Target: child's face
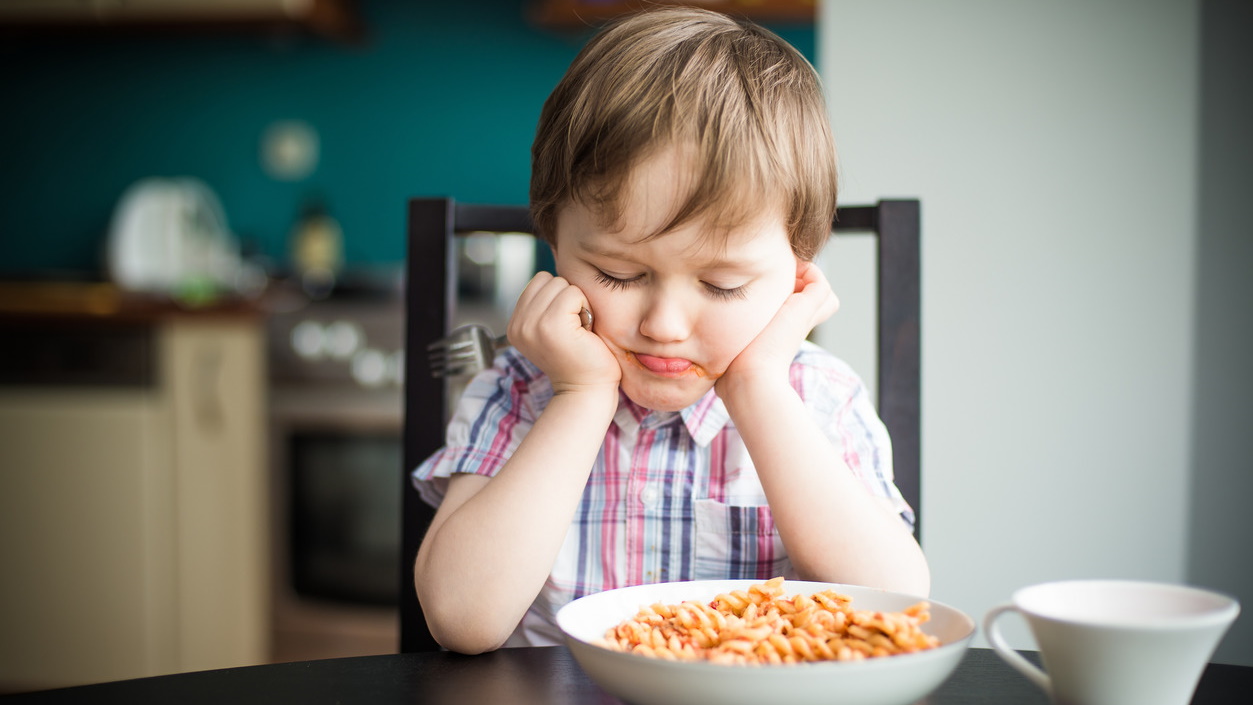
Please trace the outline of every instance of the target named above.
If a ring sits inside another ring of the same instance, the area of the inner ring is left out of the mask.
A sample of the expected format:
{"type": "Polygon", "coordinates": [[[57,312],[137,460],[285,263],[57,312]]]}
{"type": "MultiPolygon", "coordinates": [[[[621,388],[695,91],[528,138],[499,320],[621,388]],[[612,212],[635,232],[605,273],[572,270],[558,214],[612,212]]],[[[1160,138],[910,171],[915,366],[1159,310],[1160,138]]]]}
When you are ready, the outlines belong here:
{"type": "Polygon", "coordinates": [[[768,324],[795,287],[798,265],[780,212],[765,212],[726,235],[707,238],[708,218],[696,218],[657,238],[642,240],[662,227],[676,206],[678,159],[672,150],[649,160],[635,170],[625,196],[621,231],[603,225],[594,212],[579,204],[566,205],[558,214],[555,253],[557,272],[583,291],[594,314],[595,329],[617,359],[622,371],[621,388],[634,402],[652,410],[676,411],[691,405],[709,391],[731,363],[768,324]]]}

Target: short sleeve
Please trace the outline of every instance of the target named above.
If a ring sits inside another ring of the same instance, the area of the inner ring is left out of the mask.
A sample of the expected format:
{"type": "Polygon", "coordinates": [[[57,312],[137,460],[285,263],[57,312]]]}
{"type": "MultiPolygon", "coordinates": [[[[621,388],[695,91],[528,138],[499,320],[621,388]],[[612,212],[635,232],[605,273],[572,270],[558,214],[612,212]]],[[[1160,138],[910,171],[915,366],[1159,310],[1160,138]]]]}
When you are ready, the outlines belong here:
{"type": "Polygon", "coordinates": [[[456,407],[446,430],[445,445],[412,472],[412,481],[422,499],[433,506],[439,506],[447,487],[447,480],[452,474],[463,473],[494,476],[511,456],[533,425],[537,415],[536,402],[547,380],[536,368],[513,350],[498,357],[493,367],[476,375],[467,386],[456,407]]]}
{"type": "Polygon", "coordinates": [[[835,447],[841,452],[844,461],[872,495],[887,499],[912,531],[915,521],[914,512],[895,485],[891,442],[887,429],[878,415],[862,380],[850,366],[816,345],[806,343],[792,365],[791,380],[809,409],[835,447]]]}

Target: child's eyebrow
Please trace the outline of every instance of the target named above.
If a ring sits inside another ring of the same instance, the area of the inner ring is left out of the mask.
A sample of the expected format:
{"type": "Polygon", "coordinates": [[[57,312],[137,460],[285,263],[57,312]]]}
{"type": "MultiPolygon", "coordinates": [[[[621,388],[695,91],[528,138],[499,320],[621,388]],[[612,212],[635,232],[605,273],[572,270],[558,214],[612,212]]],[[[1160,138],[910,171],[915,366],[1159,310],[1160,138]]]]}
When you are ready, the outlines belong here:
{"type": "Polygon", "coordinates": [[[612,259],[630,261],[634,261],[629,250],[603,246],[593,242],[581,241],[580,246],[583,251],[592,255],[612,259]]]}
{"type": "MultiPolygon", "coordinates": [[[[692,263],[695,269],[702,271],[731,271],[735,272],[750,271],[756,271],[759,263],[752,257],[735,258],[722,255],[714,255],[704,259],[694,259],[692,263]]],[[[582,242],[581,247],[587,254],[630,263],[637,263],[630,250],[586,242],[582,242]]]]}

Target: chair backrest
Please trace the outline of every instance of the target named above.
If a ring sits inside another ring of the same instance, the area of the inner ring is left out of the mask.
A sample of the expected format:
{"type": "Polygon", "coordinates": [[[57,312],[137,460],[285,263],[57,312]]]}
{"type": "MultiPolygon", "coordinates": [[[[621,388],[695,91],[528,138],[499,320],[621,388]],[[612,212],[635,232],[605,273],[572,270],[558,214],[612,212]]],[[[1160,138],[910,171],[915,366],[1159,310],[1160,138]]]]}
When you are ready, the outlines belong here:
{"type": "MultiPolygon", "coordinates": [[[[425,353],[427,344],[447,334],[453,317],[457,279],[456,237],[478,232],[504,233],[533,231],[527,207],[462,204],[448,198],[413,198],[408,205],[407,321],[402,484],[402,560],[400,601],[401,653],[438,649],[426,626],[413,586],[413,566],[419,545],[434,512],[414,491],[409,474],[419,463],[442,446],[447,403],[445,382],[430,376],[425,353]]],[[[920,206],[918,200],[884,200],[872,206],[840,206],[833,227],[835,232],[869,232],[877,234],[878,270],[878,410],[891,435],[896,484],[917,515],[916,536],[921,525],[920,478],[920,347],[919,326],[920,304],[920,206]]]]}

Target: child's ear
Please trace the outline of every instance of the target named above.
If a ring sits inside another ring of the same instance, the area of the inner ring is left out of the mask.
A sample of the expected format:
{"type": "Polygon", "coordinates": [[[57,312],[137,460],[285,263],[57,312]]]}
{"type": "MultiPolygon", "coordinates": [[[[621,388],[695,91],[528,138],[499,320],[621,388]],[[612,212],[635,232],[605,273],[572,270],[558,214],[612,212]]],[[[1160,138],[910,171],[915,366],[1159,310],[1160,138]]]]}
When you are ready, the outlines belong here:
{"type": "Polygon", "coordinates": [[[805,268],[811,263],[798,257],[796,259],[796,267],[794,289],[793,293],[798,293],[803,290],[805,285],[804,276],[805,268]]]}

